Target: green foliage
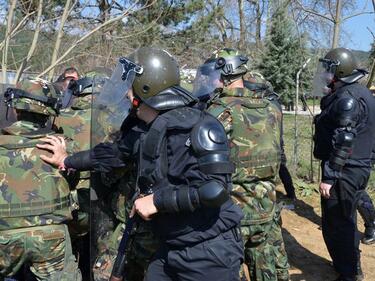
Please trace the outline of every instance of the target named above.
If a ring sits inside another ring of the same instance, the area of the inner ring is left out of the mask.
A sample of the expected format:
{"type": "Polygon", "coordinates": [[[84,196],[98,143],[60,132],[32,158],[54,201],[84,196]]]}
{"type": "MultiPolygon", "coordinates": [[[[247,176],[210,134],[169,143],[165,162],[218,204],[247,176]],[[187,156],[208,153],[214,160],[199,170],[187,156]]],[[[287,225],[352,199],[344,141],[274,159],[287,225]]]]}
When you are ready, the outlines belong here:
{"type": "Polygon", "coordinates": [[[315,194],[319,194],[319,189],[317,183],[308,183],[300,179],[296,179],[295,181],[294,179],[294,185],[297,191],[300,196],[305,197],[309,197],[315,194]]]}
{"type": "MultiPolygon", "coordinates": [[[[293,100],[295,95],[295,79],[298,69],[302,66],[306,59],[307,55],[307,51],[304,46],[306,44],[306,40],[297,36],[292,22],[288,14],[288,10],[280,5],[276,9],[271,21],[271,28],[265,42],[266,51],[263,56],[259,68],[267,80],[273,85],[275,92],[281,95],[281,99],[284,105],[294,101],[293,100]]],[[[306,81],[309,79],[302,79],[302,81],[306,81]]]]}

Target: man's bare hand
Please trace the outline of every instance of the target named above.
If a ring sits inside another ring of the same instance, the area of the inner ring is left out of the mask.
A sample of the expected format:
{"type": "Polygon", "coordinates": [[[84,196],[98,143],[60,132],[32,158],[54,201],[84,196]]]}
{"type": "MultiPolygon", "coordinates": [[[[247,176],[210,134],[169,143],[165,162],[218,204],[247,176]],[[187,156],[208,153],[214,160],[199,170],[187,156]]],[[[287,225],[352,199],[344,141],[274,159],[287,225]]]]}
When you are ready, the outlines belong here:
{"type": "Polygon", "coordinates": [[[332,185],[325,183],[321,182],[319,188],[321,196],[327,199],[330,197],[330,190],[332,186],[332,185]]]}
{"type": "Polygon", "coordinates": [[[44,161],[56,167],[62,167],[64,166],[64,162],[65,158],[69,155],[66,152],[66,144],[64,138],[60,136],[48,136],[40,140],[44,142],[44,144],[38,144],[36,145],[38,148],[51,151],[54,154],[50,157],[49,157],[45,155],[41,155],[40,158],[44,161]]]}
{"type": "Polygon", "coordinates": [[[152,215],[157,213],[158,211],[153,202],[153,194],[144,197],[138,198],[134,203],[130,216],[131,218],[135,213],[135,212],[139,214],[144,220],[150,220],[152,219],[152,215]]]}

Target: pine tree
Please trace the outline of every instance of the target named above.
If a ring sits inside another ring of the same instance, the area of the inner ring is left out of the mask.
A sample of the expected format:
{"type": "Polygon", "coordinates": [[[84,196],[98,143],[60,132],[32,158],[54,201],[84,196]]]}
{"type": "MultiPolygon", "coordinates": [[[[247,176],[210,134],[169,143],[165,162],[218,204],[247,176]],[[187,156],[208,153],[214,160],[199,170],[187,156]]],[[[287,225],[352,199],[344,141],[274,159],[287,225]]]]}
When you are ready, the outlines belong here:
{"type": "Polygon", "coordinates": [[[287,7],[279,5],[274,13],[271,22],[271,26],[269,34],[267,35],[265,44],[266,50],[262,58],[259,68],[266,79],[272,84],[275,91],[277,93],[281,96],[281,100],[283,104],[293,107],[295,94],[295,78],[298,70],[304,62],[305,50],[301,49],[301,43],[305,40],[300,40],[297,36],[292,22],[288,16],[287,7]]]}

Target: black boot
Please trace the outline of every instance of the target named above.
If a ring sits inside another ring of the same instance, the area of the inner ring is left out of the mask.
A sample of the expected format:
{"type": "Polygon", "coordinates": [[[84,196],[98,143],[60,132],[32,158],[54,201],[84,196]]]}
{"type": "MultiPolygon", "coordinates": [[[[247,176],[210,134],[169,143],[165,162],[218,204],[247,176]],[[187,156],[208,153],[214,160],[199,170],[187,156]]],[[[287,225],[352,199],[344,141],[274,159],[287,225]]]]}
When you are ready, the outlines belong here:
{"type": "Polygon", "coordinates": [[[359,199],[357,208],[359,212],[365,223],[365,230],[364,237],[361,239],[362,243],[367,244],[371,244],[375,243],[375,209],[371,199],[366,191],[362,191],[359,199]]]}
{"type": "Polygon", "coordinates": [[[361,266],[361,261],[360,252],[361,252],[360,249],[358,253],[357,256],[358,254],[357,269],[357,274],[355,276],[355,281],[360,281],[364,280],[364,276],[361,266]]]}
{"type": "Polygon", "coordinates": [[[375,228],[373,227],[366,227],[365,230],[363,238],[361,240],[362,243],[368,245],[375,243],[375,228]]]}

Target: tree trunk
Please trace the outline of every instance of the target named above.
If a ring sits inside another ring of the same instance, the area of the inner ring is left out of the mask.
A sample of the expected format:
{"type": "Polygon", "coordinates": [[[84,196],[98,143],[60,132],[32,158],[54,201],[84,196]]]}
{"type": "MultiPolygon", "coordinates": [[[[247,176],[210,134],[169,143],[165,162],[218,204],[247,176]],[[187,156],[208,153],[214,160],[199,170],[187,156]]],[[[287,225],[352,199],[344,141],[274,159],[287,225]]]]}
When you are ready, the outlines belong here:
{"type": "Polygon", "coordinates": [[[256,46],[259,50],[261,47],[261,30],[262,18],[262,14],[261,12],[259,0],[258,0],[256,4],[256,38],[256,46]]]}
{"type": "MultiPolygon", "coordinates": [[[[70,12],[71,0],[66,0],[66,5],[65,3],[64,9],[59,28],[54,48],[51,61],[51,65],[55,65],[56,63],[62,39],[64,35],[64,26],[70,12]]],[[[48,76],[48,80],[50,80],[51,81],[54,75],[54,68],[52,68],[49,72],[48,76]]]]}
{"type": "Polygon", "coordinates": [[[243,8],[243,0],[238,0],[239,17],[240,25],[240,36],[239,45],[239,49],[244,50],[245,46],[246,38],[246,29],[245,18],[243,8]]]}
{"type": "Polygon", "coordinates": [[[339,37],[341,21],[342,2],[342,0],[336,0],[336,8],[334,22],[334,28],[332,44],[332,48],[337,48],[338,46],[339,41],[339,37]]]}
{"type": "Polygon", "coordinates": [[[3,83],[7,83],[7,71],[8,57],[8,53],[10,38],[12,28],[12,24],[14,12],[17,0],[11,0],[9,4],[8,14],[7,19],[7,25],[6,29],[4,45],[2,57],[2,65],[3,83]]]}

